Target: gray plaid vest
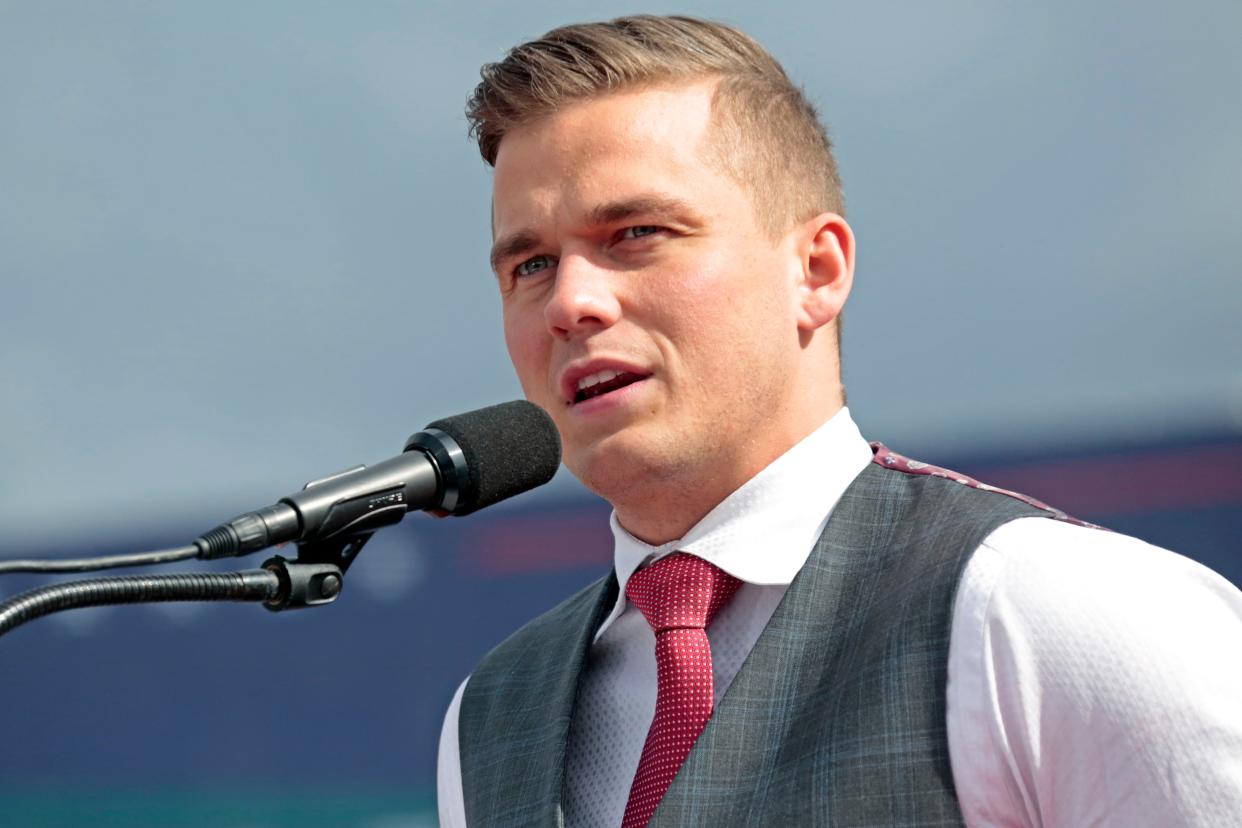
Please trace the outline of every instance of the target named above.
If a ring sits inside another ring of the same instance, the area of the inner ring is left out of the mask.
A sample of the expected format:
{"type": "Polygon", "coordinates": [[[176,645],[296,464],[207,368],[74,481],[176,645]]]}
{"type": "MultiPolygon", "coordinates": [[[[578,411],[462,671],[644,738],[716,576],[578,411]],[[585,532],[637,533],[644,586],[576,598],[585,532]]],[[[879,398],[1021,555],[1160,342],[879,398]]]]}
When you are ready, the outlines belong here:
{"type": "MultiPolygon", "coordinates": [[[[1065,519],[1065,515],[940,469],[911,461],[877,447],[877,462],[867,467],[844,493],[803,569],[798,573],[663,799],[649,826],[935,826],[963,824],[949,763],[945,703],[949,640],[956,587],[972,551],[997,527],[1018,517],[1040,515],[1065,519]]],[[[467,683],[460,709],[459,732],[465,810],[469,826],[562,826],[563,765],[579,677],[594,634],[617,596],[617,584],[610,574],[522,628],[485,657],[467,683]]]]}

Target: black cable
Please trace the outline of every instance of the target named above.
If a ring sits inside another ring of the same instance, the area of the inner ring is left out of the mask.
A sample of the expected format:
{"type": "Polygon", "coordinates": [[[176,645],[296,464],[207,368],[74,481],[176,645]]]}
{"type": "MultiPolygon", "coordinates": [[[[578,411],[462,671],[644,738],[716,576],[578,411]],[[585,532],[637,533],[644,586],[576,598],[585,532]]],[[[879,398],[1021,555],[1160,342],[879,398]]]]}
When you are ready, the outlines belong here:
{"type": "Polygon", "coordinates": [[[118,576],[77,581],[32,589],[0,604],[0,635],[30,620],[66,609],[112,604],[176,601],[266,601],[277,598],[280,588],[280,579],[276,573],[265,569],[223,573],[195,573],[159,575],[118,576]]]}
{"type": "Polygon", "coordinates": [[[190,545],[151,552],[87,558],[35,560],[31,559],[0,561],[0,575],[12,573],[57,573],[90,571],[111,568],[137,566],[173,562],[197,557],[199,549],[197,545],[190,545]]]}

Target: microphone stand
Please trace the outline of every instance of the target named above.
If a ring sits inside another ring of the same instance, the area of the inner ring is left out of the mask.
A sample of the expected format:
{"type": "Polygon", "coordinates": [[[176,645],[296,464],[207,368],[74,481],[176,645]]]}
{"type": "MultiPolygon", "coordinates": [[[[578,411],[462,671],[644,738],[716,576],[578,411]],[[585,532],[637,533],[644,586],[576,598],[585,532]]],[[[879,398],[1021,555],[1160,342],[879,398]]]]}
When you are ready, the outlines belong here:
{"type": "Polygon", "coordinates": [[[344,573],[374,532],[366,532],[350,536],[325,539],[299,544],[297,558],[292,561],[277,555],[264,562],[261,569],[219,573],[182,573],[178,574],[119,576],[79,580],[31,589],[0,604],[0,636],[35,618],[70,609],[91,606],[154,602],[201,601],[260,602],[272,612],[318,606],[334,602],[342,590],[344,573]]]}

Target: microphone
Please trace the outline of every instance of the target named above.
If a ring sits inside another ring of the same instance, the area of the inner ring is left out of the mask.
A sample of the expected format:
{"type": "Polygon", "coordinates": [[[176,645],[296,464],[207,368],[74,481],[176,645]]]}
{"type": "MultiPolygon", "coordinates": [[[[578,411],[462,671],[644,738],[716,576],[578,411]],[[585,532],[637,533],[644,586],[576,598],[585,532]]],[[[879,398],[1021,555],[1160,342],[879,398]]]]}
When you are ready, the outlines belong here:
{"type": "Polygon", "coordinates": [[[437,420],[407,440],[402,454],[369,467],[360,465],[308,483],[302,490],[261,509],[240,515],[195,539],[199,560],[235,556],[291,541],[302,543],[367,535],[380,528],[399,522],[409,510],[427,510],[439,516],[462,516],[544,484],[552,478],[560,462],[561,448],[558,433],[549,415],[543,409],[522,399],[437,420]]]}

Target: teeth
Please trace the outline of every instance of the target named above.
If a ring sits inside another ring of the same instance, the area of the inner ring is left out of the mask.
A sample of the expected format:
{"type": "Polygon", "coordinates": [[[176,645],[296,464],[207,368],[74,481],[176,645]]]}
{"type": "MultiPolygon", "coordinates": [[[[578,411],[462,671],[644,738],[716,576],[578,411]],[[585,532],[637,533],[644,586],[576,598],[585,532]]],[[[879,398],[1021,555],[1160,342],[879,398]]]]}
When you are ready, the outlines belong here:
{"type": "Polygon", "coordinates": [[[619,376],[622,372],[607,369],[600,372],[590,375],[579,380],[577,387],[579,391],[584,390],[600,383],[609,381],[619,376]]]}

